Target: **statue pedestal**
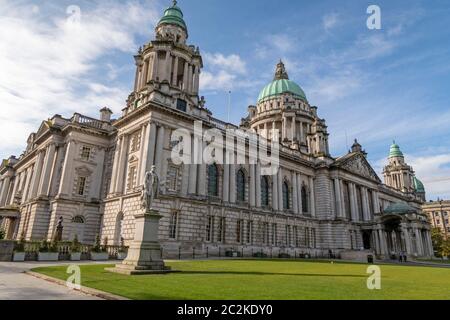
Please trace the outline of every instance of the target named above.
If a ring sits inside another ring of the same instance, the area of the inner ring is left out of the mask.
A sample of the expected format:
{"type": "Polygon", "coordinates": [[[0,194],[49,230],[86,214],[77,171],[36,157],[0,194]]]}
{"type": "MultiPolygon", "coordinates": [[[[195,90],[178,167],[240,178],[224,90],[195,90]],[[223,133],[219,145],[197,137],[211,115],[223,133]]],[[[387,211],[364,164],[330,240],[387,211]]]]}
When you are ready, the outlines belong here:
{"type": "Polygon", "coordinates": [[[171,272],[170,268],[166,267],[162,258],[160,244],[158,239],[159,221],[162,216],[155,210],[151,210],[144,214],[135,215],[135,237],[129,248],[127,258],[120,264],[114,268],[106,269],[108,271],[122,274],[131,275],[159,274],[171,272]]]}

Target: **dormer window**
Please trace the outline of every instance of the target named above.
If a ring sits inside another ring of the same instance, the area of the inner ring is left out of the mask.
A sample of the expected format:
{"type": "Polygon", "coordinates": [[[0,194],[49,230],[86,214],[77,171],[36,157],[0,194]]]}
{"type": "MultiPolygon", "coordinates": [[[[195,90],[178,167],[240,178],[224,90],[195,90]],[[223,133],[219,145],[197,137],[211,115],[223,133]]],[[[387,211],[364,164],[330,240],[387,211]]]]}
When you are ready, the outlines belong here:
{"type": "Polygon", "coordinates": [[[181,99],[177,99],[177,110],[184,112],[187,112],[187,103],[186,101],[181,99]]]}

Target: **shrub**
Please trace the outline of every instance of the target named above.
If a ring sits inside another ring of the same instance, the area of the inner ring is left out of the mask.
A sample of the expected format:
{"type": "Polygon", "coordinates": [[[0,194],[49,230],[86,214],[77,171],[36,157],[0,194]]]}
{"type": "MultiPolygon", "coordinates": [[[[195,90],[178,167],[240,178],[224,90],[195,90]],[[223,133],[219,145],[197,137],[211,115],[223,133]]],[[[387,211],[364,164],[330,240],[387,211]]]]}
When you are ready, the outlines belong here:
{"type": "Polygon", "coordinates": [[[127,251],[127,249],[125,245],[125,241],[123,237],[121,237],[119,252],[123,253],[127,251]]]}
{"type": "Polygon", "coordinates": [[[106,247],[102,247],[101,242],[100,236],[98,235],[97,234],[95,241],[95,243],[91,250],[93,252],[97,253],[106,252],[106,247]]]}
{"type": "Polygon", "coordinates": [[[4,230],[2,229],[0,229],[0,240],[3,240],[4,239],[6,235],[4,230]]]}
{"type": "Polygon", "coordinates": [[[41,243],[39,248],[39,252],[45,253],[50,252],[50,248],[49,244],[47,240],[43,240],[41,243]]]}
{"type": "Polygon", "coordinates": [[[70,247],[71,252],[76,253],[82,252],[81,251],[81,244],[78,239],[77,235],[76,234],[71,244],[71,249],[70,247]]]}
{"type": "Polygon", "coordinates": [[[17,242],[15,244],[14,251],[17,252],[25,252],[25,240],[22,236],[21,239],[17,242]]]}

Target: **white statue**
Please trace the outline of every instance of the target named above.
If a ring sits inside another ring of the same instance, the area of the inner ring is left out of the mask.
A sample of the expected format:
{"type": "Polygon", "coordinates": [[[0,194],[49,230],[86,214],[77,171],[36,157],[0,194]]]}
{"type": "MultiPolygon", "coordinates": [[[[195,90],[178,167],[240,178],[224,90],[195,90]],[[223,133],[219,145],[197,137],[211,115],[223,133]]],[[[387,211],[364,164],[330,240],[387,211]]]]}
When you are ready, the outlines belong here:
{"type": "Polygon", "coordinates": [[[142,207],[148,211],[152,210],[153,203],[155,199],[159,198],[160,188],[160,183],[159,178],[156,172],[156,166],[152,166],[151,171],[147,172],[145,176],[145,179],[141,197],[142,203],[142,207]]]}

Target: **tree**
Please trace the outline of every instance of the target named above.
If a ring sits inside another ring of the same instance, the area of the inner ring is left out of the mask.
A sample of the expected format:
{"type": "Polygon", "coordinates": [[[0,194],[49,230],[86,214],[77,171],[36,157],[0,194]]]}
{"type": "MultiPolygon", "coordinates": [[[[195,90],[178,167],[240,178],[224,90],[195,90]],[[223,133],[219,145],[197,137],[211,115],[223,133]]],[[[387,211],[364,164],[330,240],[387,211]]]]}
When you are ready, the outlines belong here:
{"type": "Polygon", "coordinates": [[[432,239],[433,247],[438,257],[441,257],[442,248],[443,248],[444,239],[443,234],[442,234],[440,229],[438,228],[433,228],[431,231],[431,235],[432,239]]]}

